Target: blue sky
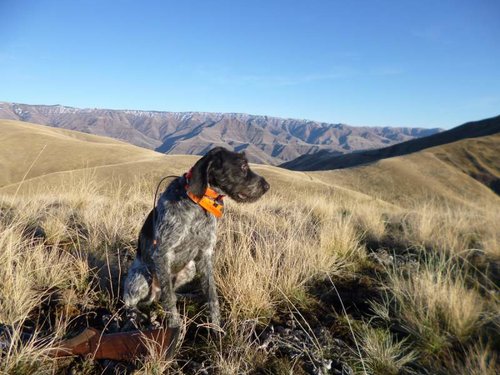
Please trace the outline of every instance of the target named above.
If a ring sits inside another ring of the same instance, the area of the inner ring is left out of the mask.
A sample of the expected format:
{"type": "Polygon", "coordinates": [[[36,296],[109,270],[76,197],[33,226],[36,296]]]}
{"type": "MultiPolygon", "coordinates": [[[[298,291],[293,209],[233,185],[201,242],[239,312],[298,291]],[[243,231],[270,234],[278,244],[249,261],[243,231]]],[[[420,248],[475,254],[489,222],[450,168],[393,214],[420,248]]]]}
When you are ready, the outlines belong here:
{"type": "Polygon", "coordinates": [[[261,0],[203,1],[73,0],[69,1],[25,0],[0,0],[0,100],[33,104],[59,104],[80,107],[182,111],[239,112],[361,125],[451,127],[468,121],[500,114],[500,1],[425,1],[345,1],[285,1],[261,0]]]}

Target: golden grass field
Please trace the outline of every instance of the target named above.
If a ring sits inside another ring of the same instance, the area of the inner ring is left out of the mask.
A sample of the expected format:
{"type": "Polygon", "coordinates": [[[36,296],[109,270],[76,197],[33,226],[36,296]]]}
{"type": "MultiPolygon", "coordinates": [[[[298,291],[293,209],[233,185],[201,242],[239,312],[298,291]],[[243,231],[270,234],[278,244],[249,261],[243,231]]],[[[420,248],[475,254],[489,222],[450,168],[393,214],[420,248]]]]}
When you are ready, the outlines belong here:
{"type": "MultiPolygon", "coordinates": [[[[202,306],[184,300],[179,307],[185,314],[186,330],[173,360],[166,360],[156,352],[127,366],[126,371],[137,374],[309,374],[334,374],[348,368],[357,374],[497,374],[500,321],[500,197],[461,170],[460,145],[454,144],[353,169],[322,172],[294,172],[274,167],[257,165],[251,167],[269,180],[272,190],[256,203],[245,205],[228,202],[225,216],[220,223],[215,259],[217,286],[220,294],[225,336],[211,336],[203,326],[206,319],[202,306]],[[299,333],[304,347],[286,336],[279,336],[281,342],[264,343],[271,326],[299,333]],[[443,152],[454,162],[443,161],[443,152]]],[[[161,176],[186,172],[198,158],[194,156],[166,156],[110,139],[3,119],[0,123],[0,163],[3,171],[0,181],[0,324],[12,327],[10,344],[0,350],[0,374],[94,374],[118,372],[126,367],[115,366],[105,371],[107,364],[90,358],[54,360],[46,355],[59,339],[71,335],[82,321],[91,323],[102,310],[121,315],[120,289],[127,263],[135,250],[137,233],[153,203],[154,190],[161,176]],[[45,240],[33,240],[33,234],[43,228],[45,240]],[[32,335],[28,341],[22,339],[21,332],[28,330],[32,335]]],[[[485,137],[480,150],[486,154],[498,138],[485,137]]],[[[498,166],[494,162],[486,167],[498,174],[498,166]]]]}

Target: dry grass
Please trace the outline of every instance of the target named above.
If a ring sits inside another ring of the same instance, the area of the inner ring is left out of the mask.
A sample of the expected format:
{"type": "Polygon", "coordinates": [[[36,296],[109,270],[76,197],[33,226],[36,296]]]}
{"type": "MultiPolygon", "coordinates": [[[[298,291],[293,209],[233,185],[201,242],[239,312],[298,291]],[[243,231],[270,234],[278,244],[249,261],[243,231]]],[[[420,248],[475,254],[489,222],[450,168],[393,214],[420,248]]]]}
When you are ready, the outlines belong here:
{"type": "Polygon", "coordinates": [[[364,373],[365,369],[371,374],[378,375],[396,375],[409,370],[406,365],[414,361],[418,358],[416,351],[410,349],[408,343],[404,340],[398,342],[388,330],[378,328],[376,329],[365,323],[361,323],[357,329],[358,339],[363,350],[362,357],[356,359],[354,366],[358,373],[364,373]]]}
{"type": "Polygon", "coordinates": [[[278,306],[284,303],[283,294],[295,302],[301,302],[308,286],[313,280],[327,274],[344,274],[353,270],[355,266],[355,259],[362,254],[358,237],[349,218],[345,218],[331,205],[321,198],[304,205],[293,204],[283,207],[280,197],[270,196],[250,206],[235,206],[227,217],[219,235],[218,251],[216,255],[217,282],[223,296],[228,301],[230,321],[238,325],[240,320],[250,319],[269,320],[278,306]]]}
{"type": "MultiPolygon", "coordinates": [[[[491,207],[474,210],[433,202],[406,209],[374,199],[364,199],[325,187],[313,196],[304,194],[302,188],[288,189],[286,196],[281,195],[278,187],[256,204],[239,205],[229,202],[226,216],[221,222],[215,256],[216,280],[221,296],[226,335],[222,341],[213,340],[206,350],[213,370],[222,374],[243,374],[264,368],[272,359],[272,354],[259,347],[255,334],[289,310],[314,315],[318,304],[311,295],[311,287],[330,275],[339,286],[343,280],[360,277],[373,266],[382,274],[386,297],[380,304],[374,303],[376,318],[399,324],[408,332],[405,339],[397,338],[388,327],[376,327],[362,321],[355,325],[364,362],[372,374],[405,373],[414,368],[434,369],[433,364],[426,359],[426,354],[431,353],[440,367],[466,370],[478,367],[486,374],[494,368],[496,352],[489,347],[474,346],[475,339],[488,337],[485,326],[499,321],[497,290],[486,267],[481,280],[471,281],[476,269],[467,255],[471,248],[486,254],[482,261],[492,265],[499,253],[498,212],[491,207]],[[398,237],[399,242],[425,255],[415,262],[382,269],[368,260],[364,240],[383,241],[387,236],[398,237]],[[388,221],[398,221],[400,229],[393,233],[388,221]],[[457,357],[457,347],[467,354],[457,357]]],[[[30,374],[60,371],[66,364],[48,359],[46,354],[56,339],[65,335],[72,319],[99,306],[118,312],[124,257],[133,253],[137,234],[152,203],[152,184],[139,179],[133,184],[102,188],[99,176],[91,174],[75,174],[65,185],[21,196],[4,196],[0,202],[0,323],[15,327],[16,336],[8,350],[0,353],[0,372],[30,374]],[[39,331],[31,341],[20,344],[19,332],[27,323],[37,325],[39,331]],[[45,242],[33,241],[29,233],[38,226],[46,232],[45,242]],[[52,305],[56,322],[46,323],[41,306],[52,305]]],[[[182,362],[167,361],[152,350],[151,356],[136,363],[138,374],[184,373],[182,362]]],[[[283,368],[300,368],[296,362],[282,358],[283,368]]],[[[85,361],[87,367],[82,373],[98,372],[98,365],[85,361]]],[[[312,329],[298,316],[299,328],[311,335],[312,329]]]]}
{"type": "Polygon", "coordinates": [[[450,205],[446,203],[435,202],[430,200],[420,203],[408,211],[402,221],[404,228],[404,237],[410,241],[412,245],[436,249],[450,253],[459,254],[464,254],[471,249],[482,249],[492,256],[498,256],[498,247],[496,243],[498,232],[496,223],[500,220],[500,212],[493,209],[473,209],[457,205],[450,205]]]}
{"type": "Polygon", "coordinates": [[[388,319],[395,319],[408,332],[414,337],[421,351],[433,355],[441,355],[457,342],[463,345],[480,332],[487,319],[487,305],[477,290],[468,287],[461,269],[457,269],[449,260],[441,256],[422,260],[421,264],[410,270],[395,268],[389,271],[389,280],[383,306],[375,304],[375,310],[379,316],[388,319]]]}
{"type": "Polygon", "coordinates": [[[498,356],[498,352],[493,351],[490,345],[486,345],[479,342],[471,346],[466,352],[464,356],[452,358],[443,371],[456,374],[481,375],[495,375],[499,373],[500,363],[498,356]]]}
{"type": "Polygon", "coordinates": [[[31,311],[51,296],[52,291],[64,289],[73,289],[78,292],[85,292],[86,285],[89,269],[87,262],[76,253],[70,253],[55,245],[48,247],[23,238],[20,227],[17,231],[14,223],[11,228],[2,228],[0,235],[0,262],[3,266],[0,270],[0,322],[4,324],[15,324],[28,318],[31,311]]]}

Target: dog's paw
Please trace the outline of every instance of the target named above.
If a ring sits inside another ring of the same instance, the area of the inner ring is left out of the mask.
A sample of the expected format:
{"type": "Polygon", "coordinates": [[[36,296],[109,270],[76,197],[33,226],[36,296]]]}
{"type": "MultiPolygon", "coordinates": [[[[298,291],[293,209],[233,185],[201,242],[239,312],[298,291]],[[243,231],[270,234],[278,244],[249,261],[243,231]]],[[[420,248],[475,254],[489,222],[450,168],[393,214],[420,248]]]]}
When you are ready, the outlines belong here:
{"type": "Polygon", "coordinates": [[[220,314],[217,310],[217,312],[213,313],[210,314],[210,322],[203,325],[209,329],[211,333],[220,336],[224,336],[226,332],[225,331],[223,327],[225,326],[224,322],[221,319],[220,314]]]}
{"type": "Polygon", "coordinates": [[[139,325],[135,319],[128,319],[124,324],[122,328],[121,327],[121,332],[126,332],[131,331],[140,330],[140,326],[139,325]]]}
{"type": "Polygon", "coordinates": [[[168,327],[169,328],[178,328],[181,326],[182,320],[178,312],[176,310],[175,312],[167,311],[166,314],[166,319],[168,327]]]}
{"type": "Polygon", "coordinates": [[[109,314],[104,314],[101,318],[102,322],[103,323],[105,332],[109,333],[113,333],[120,332],[121,328],[120,327],[119,320],[118,316],[113,315],[109,314]]]}
{"type": "Polygon", "coordinates": [[[135,330],[139,330],[141,329],[141,325],[147,322],[148,318],[145,314],[135,309],[129,309],[126,311],[125,318],[125,322],[121,330],[123,332],[135,330]]]}

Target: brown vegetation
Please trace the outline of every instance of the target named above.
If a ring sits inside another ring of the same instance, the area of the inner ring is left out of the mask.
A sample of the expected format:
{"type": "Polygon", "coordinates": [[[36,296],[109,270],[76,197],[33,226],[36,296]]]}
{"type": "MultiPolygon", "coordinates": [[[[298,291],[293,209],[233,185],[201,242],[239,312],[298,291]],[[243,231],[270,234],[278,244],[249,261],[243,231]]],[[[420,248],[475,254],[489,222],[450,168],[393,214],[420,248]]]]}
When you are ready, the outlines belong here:
{"type": "MultiPolygon", "coordinates": [[[[203,307],[189,300],[181,303],[187,328],[173,360],[167,361],[152,348],[151,355],[128,364],[114,364],[115,372],[121,368],[139,374],[175,373],[274,374],[334,373],[343,366],[361,374],[448,373],[495,374],[498,368],[500,234],[497,223],[500,219],[498,198],[479,184],[477,199],[466,199],[461,190],[452,191],[449,197],[438,190],[433,199],[421,200],[416,182],[413,200],[407,190],[398,196],[397,185],[391,185],[392,193],[383,194],[383,183],[368,173],[365,181],[358,179],[360,192],[348,188],[355,177],[335,174],[306,174],[262,166],[258,170],[271,182],[272,190],[261,201],[247,206],[228,202],[227,212],[220,225],[215,258],[217,284],[221,297],[225,336],[210,335],[203,307]]],[[[51,180],[54,173],[32,179],[30,173],[40,168],[31,160],[24,171],[15,173],[25,179],[3,189],[0,201],[0,323],[11,328],[0,335],[6,345],[0,353],[0,373],[34,374],[62,372],[69,369],[80,374],[102,373],[106,363],[88,359],[53,360],[46,355],[59,338],[71,336],[87,325],[104,325],[102,316],[121,317],[120,285],[126,265],[135,250],[137,233],[151,205],[157,178],[162,171],[185,171],[195,158],[175,157],[164,159],[161,171],[155,163],[144,163],[136,179],[119,170],[112,176],[113,165],[64,172],[62,180],[51,180]]],[[[150,313],[162,319],[160,307],[150,313]]],[[[51,168],[57,168],[57,159],[52,161],[51,168]]],[[[398,179],[390,170],[388,176],[398,179]]]]}

